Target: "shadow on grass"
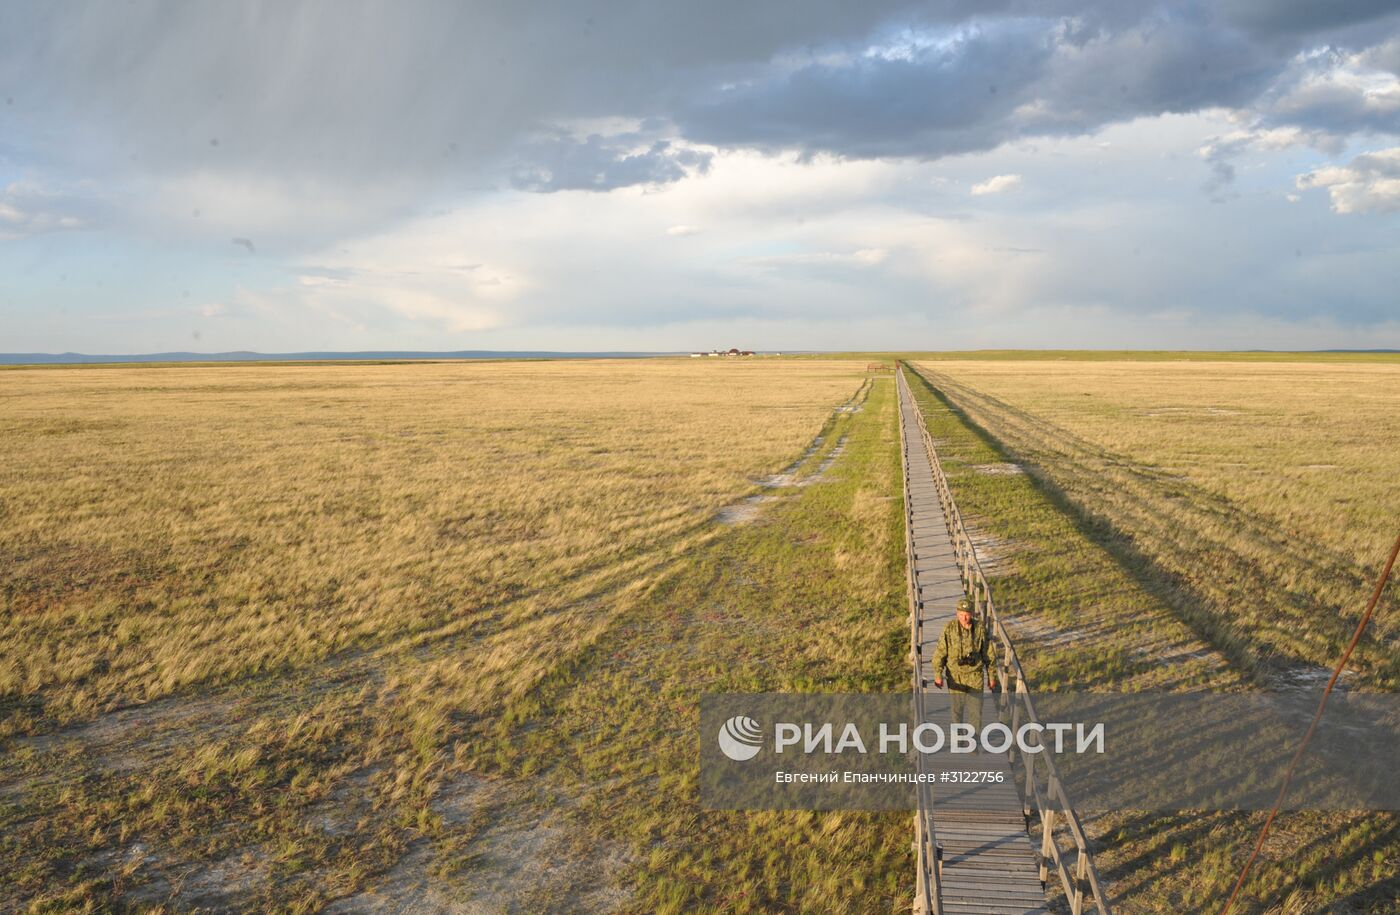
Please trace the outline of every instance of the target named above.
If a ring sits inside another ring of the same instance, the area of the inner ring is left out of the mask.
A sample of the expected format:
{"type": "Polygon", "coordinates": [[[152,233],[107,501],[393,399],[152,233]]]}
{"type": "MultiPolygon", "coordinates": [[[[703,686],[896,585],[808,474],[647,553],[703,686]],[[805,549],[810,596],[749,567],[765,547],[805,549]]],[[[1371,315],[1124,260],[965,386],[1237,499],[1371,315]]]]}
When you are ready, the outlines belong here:
{"type": "MultiPolygon", "coordinates": [[[[1392,866],[1400,841],[1400,819],[1388,812],[1284,813],[1277,822],[1273,840],[1266,846],[1235,911],[1241,915],[1314,912],[1392,912],[1400,882],[1392,866]],[[1371,864],[1370,873],[1358,877],[1352,870],[1371,864]]],[[[1136,849],[1126,856],[1114,855],[1100,873],[1114,884],[1120,907],[1140,911],[1210,910],[1223,903],[1252,847],[1264,813],[1239,811],[1164,812],[1125,812],[1126,819],[1103,824],[1095,817],[1089,824],[1108,826],[1115,841],[1098,840],[1097,849],[1136,849]],[[1164,883],[1190,889],[1186,898],[1162,892],[1164,883]]]]}
{"type": "MultiPolygon", "coordinates": [[[[1103,550],[1135,583],[1173,612],[1198,638],[1222,652],[1237,669],[1244,671],[1259,685],[1277,685],[1289,675],[1315,667],[1316,658],[1306,656],[1300,647],[1288,651],[1262,626],[1248,632],[1238,624],[1258,622],[1227,617],[1216,610],[1217,603],[1180,573],[1164,566],[1151,552],[1137,546],[1133,532],[1091,511],[1056,482],[1046,470],[1019,455],[918,370],[910,370],[919,387],[975,435],[977,441],[1001,460],[1025,465],[1029,484],[1088,541],[1103,550]]],[[[1278,525],[1240,511],[1225,499],[1184,481],[1147,470],[1133,469],[1133,482],[1144,494],[1133,505],[1139,516],[1168,529],[1182,523],[1156,506],[1186,504],[1196,511],[1227,518],[1244,539],[1269,545],[1286,564],[1307,569],[1317,577],[1363,587],[1353,564],[1315,544],[1300,544],[1278,525]]],[[[1266,596],[1265,606],[1290,606],[1325,626],[1328,640],[1338,644],[1350,634],[1351,622],[1317,601],[1292,592],[1279,593],[1281,586],[1255,567],[1238,570],[1251,590],[1266,596]]],[[[1037,427],[1065,447],[1104,462],[1127,466],[1132,462],[1015,407],[979,392],[975,395],[995,410],[1037,427]]],[[[1391,676],[1400,671],[1400,659],[1377,657],[1379,675],[1391,676]]],[[[1222,545],[1203,542],[1200,549],[1217,552],[1227,549],[1222,545]]],[[[1088,474],[1093,472],[1071,456],[1066,459],[1088,474]]],[[[1067,543],[1064,555],[1073,553],[1067,543]]]]}
{"type": "MultiPolygon", "coordinates": [[[[1084,818],[1101,874],[1109,882],[1117,911],[1146,912],[1210,911],[1220,907],[1251,847],[1263,814],[1215,811],[1176,813],[1124,811],[1084,818]]],[[[1249,885],[1240,913],[1287,915],[1304,912],[1392,912],[1400,896],[1400,880],[1395,863],[1400,844],[1400,818],[1391,812],[1286,813],[1249,885]]],[[[1086,541],[1101,550],[1131,583],[1156,600],[1201,640],[1221,651],[1232,664],[1264,683],[1302,657],[1277,652],[1277,647],[1234,629],[1211,612],[1212,600],[1136,544],[1130,532],[1091,513],[1042,469],[1027,462],[927,378],[911,370],[911,384],[924,400],[945,409],[975,440],[976,460],[993,459],[1025,464],[1028,485],[1086,541]]],[[[1139,513],[1150,514],[1153,500],[1187,499],[1196,510],[1235,514],[1225,500],[1157,472],[1133,468],[1139,513]]],[[[1044,656],[1044,666],[1064,669],[1046,687],[1107,685],[1124,673],[1099,670],[1104,658],[1070,659],[1086,646],[1069,643],[1044,656]]],[[[1131,463],[998,401],[995,406],[1049,431],[1059,445],[1081,448],[1096,459],[1123,465],[1131,463]]],[[[1341,574],[1342,557],[1329,553],[1305,554],[1310,545],[1287,544],[1281,555],[1321,574],[1341,574]]],[[[1037,561],[1070,568],[1082,551],[1071,539],[1050,540],[1037,550],[1037,561]]],[[[1097,621],[1094,630],[1116,644],[1140,634],[1138,619],[1097,621]]],[[[1262,519],[1241,517],[1246,533],[1267,543],[1287,541],[1286,532],[1262,519]]],[[[1097,595],[1077,583],[1055,594],[1057,603],[1083,603],[1097,595]]],[[[946,460],[953,477],[971,463],[963,449],[946,460]]],[[[1354,579],[1354,566],[1344,572],[1354,579]]]]}

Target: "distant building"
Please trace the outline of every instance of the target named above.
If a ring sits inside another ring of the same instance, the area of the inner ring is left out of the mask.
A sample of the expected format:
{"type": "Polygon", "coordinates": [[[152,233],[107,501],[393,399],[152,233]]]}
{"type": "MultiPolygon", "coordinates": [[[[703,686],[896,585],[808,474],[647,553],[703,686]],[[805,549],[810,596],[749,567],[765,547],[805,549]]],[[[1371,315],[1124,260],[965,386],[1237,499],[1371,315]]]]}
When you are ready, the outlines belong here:
{"type": "Polygon", "coordinates": [[[728,350],[713,350],[706,352],[693,352],[690,354],[692,358],[707,357],[722,357],[752,356],[755,355],[754,351],[746,350],[741,350],[737,348],[731,348],[728,350]]]}

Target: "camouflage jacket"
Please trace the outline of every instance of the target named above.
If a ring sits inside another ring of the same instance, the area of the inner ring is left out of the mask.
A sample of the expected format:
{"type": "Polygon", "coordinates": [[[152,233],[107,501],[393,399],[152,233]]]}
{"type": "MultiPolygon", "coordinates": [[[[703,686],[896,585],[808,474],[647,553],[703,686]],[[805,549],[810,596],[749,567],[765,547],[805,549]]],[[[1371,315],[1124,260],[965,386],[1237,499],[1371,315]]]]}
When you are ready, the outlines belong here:
{"type": "Polygon", "coordinates": [[[988,636],[983,624],[974,618],[970,629],[964,629],[955,618],[946,624],[940,637],[933,661],[934,676],[942,679],[945,666],[953,684],[968,688],[980,689],[984,686],[983,669],[990,669],[995,677],[994,665],[996,654],[995,643],[988,636]]]}

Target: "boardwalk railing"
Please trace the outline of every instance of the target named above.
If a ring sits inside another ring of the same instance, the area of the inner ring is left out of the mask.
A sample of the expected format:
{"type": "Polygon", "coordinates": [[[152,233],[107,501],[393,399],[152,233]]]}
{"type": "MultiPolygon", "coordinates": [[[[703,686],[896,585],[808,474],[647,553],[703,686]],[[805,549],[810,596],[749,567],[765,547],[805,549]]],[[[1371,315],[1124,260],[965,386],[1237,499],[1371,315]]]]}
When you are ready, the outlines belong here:
{"type": "MultiPolygon", "coordinates": [[[[1023,803],[1028,826],[1037,818],[1041,828],[1040,877],[1046,883],[1052,870],[1058,876],[1073,915],[1081,915],[1091,902],[1100,915],[1111,915],[1081,822],[1071,804],[1051,758],[1046,753],[1021,753],[1011,750],[1013,765],[1019,757],[1024,770],[1023,803]]],[[[997,665],[1002,691],[996,698],[999,714],[1009,717],[1013,734],[1025,723],[1040,724],[1025,676],[1013,644],[998,615],[989,584],[955,500],[920,409],[913,410],[933,474],[960,573],[963,589],[972,603],[974,615],[999,642],[997,665]]],[[[930,796],[921,791],[916,833],[918,848],[918,887],[924,911],[941,915],[939,859],[930,796]]],[[[916,652],[921,652],[924,641],[912,575],[910,579],[911,637],[916,652]]],[[[914,688],[917,711],[923,713],[922,657],[914,657],[914,688]]],[[[905,467],[906,542],[911,570],[914,556],[909,537],[910,504],[906,454],[905,467]]],[[[900,362],[896,377],[901,391],[916,405],[900,362]]],[[[903,414],[900,410],[901,438],[903,442],[903,414]]]]}
{"type": "MultiPolygon", "coordinates": [[[[918,806],[915,819],[915,847],[917,858],[916,900],[915,911],[932,915],[943,915],[941,877],[941,849],[937,841],[931,789],[926,783],[920,782],[918,789],[918,806]]],[[[915,721],[926,721],[926,714],[920,662],[917,653],[921,644],[920,635],[921,621],[913,571],[916,563],[910,519],[913,515],[907,438],[903,411],[901,407],[898,412],[902,454],[904,509],[906,542],[907,596],[910,616],[913,669],[913,692],[915,721]]],[[[896,368],[896,377],[901,388],[908,389],[903,374],[896,368]]],[[[917,759],[919,772],[924,773],[925,763],[921,753],[917,759]]]]}

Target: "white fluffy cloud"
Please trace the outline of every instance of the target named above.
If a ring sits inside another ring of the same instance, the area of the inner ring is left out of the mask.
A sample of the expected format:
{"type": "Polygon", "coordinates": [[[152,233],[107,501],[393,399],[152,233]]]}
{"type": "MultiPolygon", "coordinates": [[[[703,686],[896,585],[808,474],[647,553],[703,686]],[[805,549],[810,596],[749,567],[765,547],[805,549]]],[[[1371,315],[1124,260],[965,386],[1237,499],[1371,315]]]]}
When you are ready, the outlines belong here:
{"type": "Polygon", "coordinates": [[[1270,125],[1295,126],[1337,135],[1361,132],[1394,132],[1400,124],[1400,77],[1388,68],[1389,60],[1396,52],[1387,44],[1356,53],[1348,53],[1324,46],[1301,53],[1258,101],[1256,106],[1260,120],[1270,125]]]}
{"type": "Polygon", "coordinates": [[[55,192],[32,182],[22,181],[11,183],[0,189],[0,240],[12,240],[40,233],[83,228],[88,222],[79,212],[77,202],[66,195],[55,192]]]}
{"type": "MultiPolygon", "coordinates": [[[[1193,150],[1201,135],[1226,135],[1228,123],[1218,117],[1144,120],[1100,134],[940,163],[807,160],[742,151],[718,153],[710,171],[652,191],[530,193],[510,190],[441,216],[426,216],[300,259],[299,281],[280,301],[362,335],[361,349],[390,329],[414,323],[429,336],[460,334],[461,346],[527,350],[543,339],[552,347],[685,349],[715,345],[724,325],[753,328],[744,345],[790,349],[792,327],[802,327],[805,347],[916,345],[886,328],[934,326],[942,346],[991,344],[1014,323],[1019,344],[1096,340],[1109,327],[1119,341],[1147,347],[1160,332],[1182,346],[1227,317],[1243,328],[1248,315],[1295,345],[1283,326],[1318,311],[1339,270],[1376,280],[1384,251],[1357,260],[1339,234],[1340,251],[1318,250],[1313,217],[1275,196],[1249,198],[1199,223],[1193,150]],[[1016,175],[1039,191],[1013,210],[961,211],[969,187],[989,174],[1016,175]],[[1143,153],[1166,149],[1174,154],[1153,168],[1154,199],[1135,193],[1108,202],[1091,191],[1132,181],[1143,153]],[[842,324],[846,334],[816,329],[842,324]]],[[[1352,280],[1356,306],[1385,312],[1387,294],[1352,280]]],[[[1349,345],[1355,339],[1331,330],[1317,345],[1349,345]]]]}
{"type": "Polygon", "coordinates": [[[972,196],[994,195],[1019,191],[1023,185],[1022,175],[1017,174],[995,175],[984,181],[974,184],[971,188],[970,192],[972,196]]]}
{"type": "Polygon", "coordinates": [[[1400,212],[1400,146],[1356,156],[1347,166],[1326,166],[1298,176],[1296,183],[1300,189],[1324,188],[1328,191],[1333,211],[1340,214],[1400,212]]]}
{"type": "Polygon", "coordinates": [[[1343,138],[1319,129],[1305,129],[1294,126],[1269,128],[1257,127],[1232,130],[1224,134],[1211,136],[1196,152],[1212,170],[1205,186],[1217,201],[1223,199],[1222,194],[1235,180],[1237,173],[1236,160],[1250,153],[1276,153],[1302,147],[1307,147],[1333,155],[1340,153],[1345,144],[1343,138]]]}

